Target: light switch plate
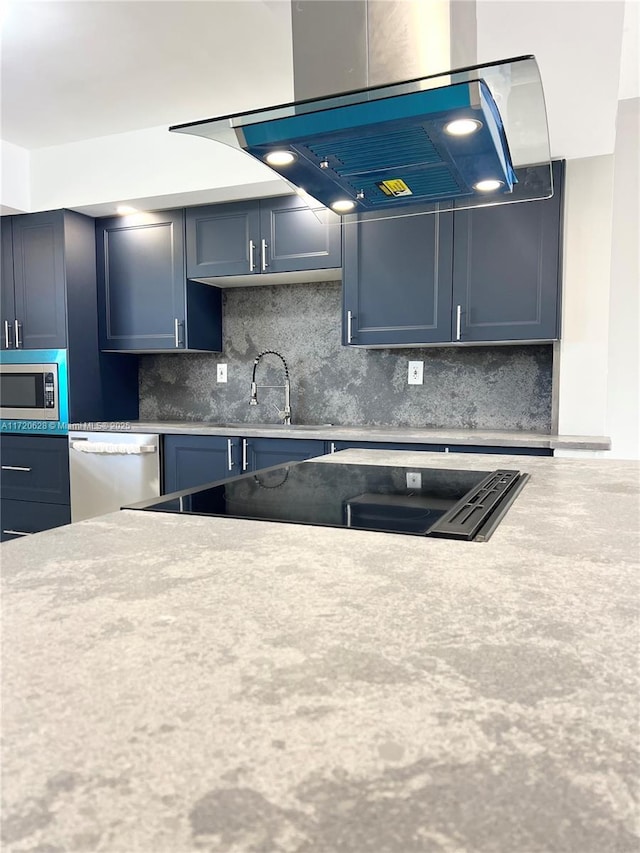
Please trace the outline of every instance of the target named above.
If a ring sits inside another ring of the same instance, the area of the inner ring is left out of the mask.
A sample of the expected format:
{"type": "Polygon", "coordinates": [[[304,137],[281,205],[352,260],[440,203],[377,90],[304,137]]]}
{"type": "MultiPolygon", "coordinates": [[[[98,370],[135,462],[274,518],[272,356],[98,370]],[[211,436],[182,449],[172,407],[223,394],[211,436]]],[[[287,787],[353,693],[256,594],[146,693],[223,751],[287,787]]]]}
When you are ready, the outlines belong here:
{"type": "Polygon", "coordinates": [[[423,385],[423,377],[424,361],[408,361],[408,384],[419,385],[423,385]]]}
{"type": "Polygon", "coordinates": [[[227,383],[227,363],[218,363],[217,366],[217,383],[227,383]]]}

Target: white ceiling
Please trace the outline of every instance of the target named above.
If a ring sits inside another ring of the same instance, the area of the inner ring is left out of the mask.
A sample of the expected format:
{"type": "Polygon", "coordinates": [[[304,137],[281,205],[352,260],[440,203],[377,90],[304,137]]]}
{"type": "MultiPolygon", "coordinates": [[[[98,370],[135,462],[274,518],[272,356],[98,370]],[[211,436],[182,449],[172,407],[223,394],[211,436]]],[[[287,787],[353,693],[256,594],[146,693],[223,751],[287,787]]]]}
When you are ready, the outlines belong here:
{"type": "MultiPolygon", "coordinates": [[[[290,100],[293,87],[290,0],[82,0],[0,0],[4,15],[0,37],[1,139],[29,150],[150,127],[185,122],[290,100]]],[[[493,60],[533,51],[541,64],[550,121],[553,156],[586,156],[588,145],[572,150],[572,137],[584,136],[583,129],[572,130],[576,111],[577,123],[590,121],[591,153],[601,153],[594,137],[605,122],[593,125],[593,102],[617,95],[622,51],[621,97],[638,96],[637,61],[638,0],[628,0],[623,46],[613,38],[616,1],[575,2],[563,0],[512,2],[478,0],[478,38],[481,60],[493,60]]]]}
{"type": "MultiPolygon", "coordinates": [[[[289,191],[267,167],[237,151],[215,149],[209,141],[165,132],[169,125],[285,102],[294,97],[290,0],[0,0],[0,140],[14,145],[2,145],[2,212],[40,210],[64,206],[94,215],[110,215],[122,201],[150,209],[235,199],[239,188],[246,197],[289,191]]],[[[493,61],[521,54],[535,53],[541,69],[548,114],[552,157],[570,158],[609,154],[613,151],[618,98],[638,97],[638,0],[535,0],[476,0],[478,61],[493,61]]],[[[328,15],[333,2],[326,0],[328,15]]]]}
{"type": "Polygon", "coordinates": [[[289,3],[276,0],[133,1],[93,0],[4,0],[5,11],[0,38],[1,108],[0,138],[23,148],[32,149],[161,125],[179,123],[289,100],[292,95],[292,53],[289,3]]]}

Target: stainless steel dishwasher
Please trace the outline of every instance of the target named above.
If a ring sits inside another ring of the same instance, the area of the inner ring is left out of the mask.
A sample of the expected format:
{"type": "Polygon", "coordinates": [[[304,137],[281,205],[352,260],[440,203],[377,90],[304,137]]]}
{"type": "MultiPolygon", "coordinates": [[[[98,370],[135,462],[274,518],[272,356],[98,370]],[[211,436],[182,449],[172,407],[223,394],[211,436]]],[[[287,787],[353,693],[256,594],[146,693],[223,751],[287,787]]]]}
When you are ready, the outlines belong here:
{"type": "Polygon", "coordinates": [[[88,432],[69,432],[71,519],[74,522],[119,510],[123,505],[160,496],[160,469],[159,436],[155,434],[88,432]]]}

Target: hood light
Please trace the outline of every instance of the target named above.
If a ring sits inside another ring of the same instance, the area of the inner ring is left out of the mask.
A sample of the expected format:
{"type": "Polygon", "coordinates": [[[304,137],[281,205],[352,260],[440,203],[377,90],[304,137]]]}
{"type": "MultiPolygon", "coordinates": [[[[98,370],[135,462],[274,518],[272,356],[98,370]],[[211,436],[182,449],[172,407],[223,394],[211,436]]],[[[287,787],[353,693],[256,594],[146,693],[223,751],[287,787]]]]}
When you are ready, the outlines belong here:
{"type": "Polygon", "coordinates": [[[341,199],[334,202],[330,205],[333,210],[339,213],[345,213],[350,211],[354,209],[356,205],[354,201],[345,199],[341,199]]]}
{"type": "Polygon", "coordinates": [[[116,213],[119,215],[127,215],[137,213],[138,209],[129,205],[118,205],[116,208],[116,213]]]}
{"type": "Polygon", "coordinates": [[[455,136],[464,136],[469,135],[479,130],[482,126],[482,122],[472,119],[465,118],[451,121],[445,125],[445,131],[449,134],[455,136]]]}
{"type": "Polygon", "coordinates": [[[268,153],[265,157],[267,163],[272,166],[286,166],[292,164],[297,159],[295,154],[286,150],[276,150],[268,153]]]}
{"type": "Polygon", "coordinates": [[[489,192],[497,190],[500,186],[504,185],[502,181],[494,179],[485,179],[487,180],[482,180],[473,185],[475,189],[481,192],[489,192]]]}

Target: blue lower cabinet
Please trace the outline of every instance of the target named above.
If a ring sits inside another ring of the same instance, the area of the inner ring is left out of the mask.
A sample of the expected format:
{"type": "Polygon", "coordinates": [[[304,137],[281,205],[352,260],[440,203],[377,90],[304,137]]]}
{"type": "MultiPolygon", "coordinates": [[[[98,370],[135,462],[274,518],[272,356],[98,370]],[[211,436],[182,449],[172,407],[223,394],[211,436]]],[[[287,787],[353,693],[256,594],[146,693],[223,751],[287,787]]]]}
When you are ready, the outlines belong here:
{"type": "Polygon", "coordinates": [[[336,452],[341,450],[357,448],[366,449],[397,450],[410,451],[492,454],[513,455],[544,456],[553,456],[553,450],[548,448],[513,447],[501,446],[459,445],[400,443],[357,442],[335,441],[337,442],[329,442],[329,452],[336,452]]]}
{"type": "Polygon", "coordinates": [[[248,438],[243,440],[243,458],[246,471],[257,471],[269,467],[295,461],[301,461],[326,454],[326,444],[323,440],[297,439],[248,438]]]}
{"type": "Polygon", "coordinates": [[[68,441],[66,436],[43,436],[11,434],[2,436],[0,448],[1,466],[0,492],[3,499],[61,504],[70,504],[69,477],[69,462],[68,441]]]}
{"type": "Polygon", "coordinates": [[[240,439],[236,437],[230,438],[222,436],[192,435],[164,435],[164,484],[163,493],[167,494],[176,491],[201,486],[214,481],[230,478],[240,473],[239,456],[240,439]]]}
{"type": "Polygon", "coordinates": [[[71,523],[71,513],[69,505],[3,499],[0,503],[0,531],[0,541],[7,541],[71,523]]]}
{"type": "Polygon", "coordinates": [[[205,485],[211,482],[227,479],[246,473],[293,461],[300,461],[324,454],[327,450],[326,443],[321,440],[249,438],[199,435],[164,435],[164,494],[205,485]]]}
{"type": "Polygon", "coordinates": [[[508,455],[542,456],[547,457],[553,456],[553,450],[548,448],[517,447],[499,446],[450,445],[446,448],[448,452],[463,453],[497,454],[508,455]]]}
{"type": "Polygon", "coordinates": [[[387,450],[417,451],[432,452],[444,452],[446,446],[439,444],[430,444],[392,443],[345,441],[336,441],[334,442],[329,442],[329,452],[335,452],[348,449],[365,449],[372,450],[376,449],[387,450]]]}

